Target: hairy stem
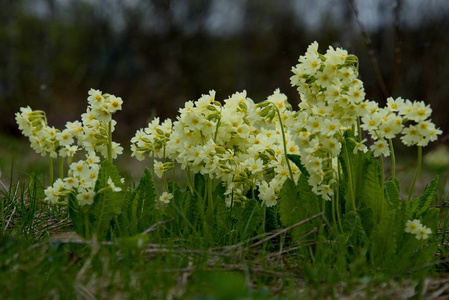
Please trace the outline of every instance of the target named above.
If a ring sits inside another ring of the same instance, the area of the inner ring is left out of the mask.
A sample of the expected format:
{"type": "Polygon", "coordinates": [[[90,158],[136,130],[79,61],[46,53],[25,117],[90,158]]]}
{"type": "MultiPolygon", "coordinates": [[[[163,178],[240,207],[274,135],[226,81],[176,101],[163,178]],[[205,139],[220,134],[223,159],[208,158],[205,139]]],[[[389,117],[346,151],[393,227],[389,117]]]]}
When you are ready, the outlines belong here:
{"type": "Polygon", "coordinates": [[[59,178],[62,179],[64,178],[64,161],[62,156],[59,156],[59,178]]]}
{"type": "Polygon", "coordinates": [[[391,160],[392,166],[391,177],[394,178],[395,178],[396,162],[394,150],[392,139],[389,139],[389,143],[391,155],[391,160]]]}
{"type": "Polygon", "coordinates": [[[108,124],[108,141],[107,145],[108,155],[108,160],[112,162],[112,121],[109,121],[108,124]]]}
{"type": "Polygon", "coordinates": [[[275,106],[274,106],[276,110],[277,114],[280,124],[283,141],[284,153],[286,162],[289,172],[290,177],[293,182],[294,182],[294,179],[290,164],[289,159],[287,155],[287,150],[285,134],[283,125],[279,109],[275,106]]]}
{"type": "Polygon", "coordinates": [[[347,145],[345,145],[344,149],[345,149],[344,153],[346,162],[347,163],[346,170],[347,168],[348,183],[350,196],[352,208],[352,210],[356,212],[357,211],[355,203],[355,195],[353,186],[353,182],[351,166],[349,158],[349,153],[347,147],[347,145]]]}
{"type": "Polygon", "coordinates": [[[418,176],[420,172],[422,161],[422,146],[418,146],[418,158],[417,165],[414,177],[412,183],[409,193],[408,200],[410,201],[412,198],[414,189],[418,176]]]}
{"type": "Polygon", "coordinates": [[[50,155],[48,155],[49,165],[49,170],[50,182],[51,186],[54,182],[54,174],[53,165],[53,161],[50,155]]]}

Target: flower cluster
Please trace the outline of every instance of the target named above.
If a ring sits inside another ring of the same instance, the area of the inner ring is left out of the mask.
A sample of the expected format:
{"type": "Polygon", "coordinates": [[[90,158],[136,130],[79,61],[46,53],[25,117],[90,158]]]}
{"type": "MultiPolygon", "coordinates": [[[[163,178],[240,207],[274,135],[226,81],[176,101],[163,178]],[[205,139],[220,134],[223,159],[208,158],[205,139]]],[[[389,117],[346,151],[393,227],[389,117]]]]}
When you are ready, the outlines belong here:
{"type": "Polygon", "coordinates": [[[99,167],[99,157],[92,152],[86,156],[86,160],[80,160],[71,164],[69,171],[69,177],[62,179],[57,179],[52,186],[47,187],[45,191],[46,201],[53,204],[59,203],[61,198],[65,197],[74,192],[80,206],[92,204],[95,194],[94,190],[96,181],[98,177],[99,167]]]}
{"type": "Polygon", "coordinates": [[[293,110],[285,95],[277,90],[264,101],[256,104],[244,92],[236,93],[224,101],[223,105],[215,99],[215,92],[211,91],[196,101],[188,101],[180,111],[176,121],[165,120],[161,125],[158,117],[145,128],[138,131],[132,141],[133,156],[141,160],[148,154],[155,160],[153,166],[157,175],[161,176],[173,167],[175,162],[180,164],[182,169],[207,175],[212,179],[220,179],[226,187],[227,202],[244,199],[250,188],[258,188],[260,198],[268,206],[276,204],[280,188],[288,177],[296,181],[301,172],[295,165],[289,164],[287,154],[297,154],[309,174],[308,181],[315,193],[328,201],[333,195],[338,172],[338,159],[345,143],[353,143],[353,151],[369,151],[360,133],[363,128],[375,141],[371,148],[375,156],[388,156],[390,152],[388,141],[402,133],[402,141],[407,145],[425,146],[429,142],[435,140],[441,132],[428,119],[432,110],[422,102],[411,102],[407,100],[389,98],[387,107],[379,108],[376,102],[365,100],[364,84],[358,78],[358,58],[342,49],[329,47],[325,54],[318,53],[318,42],[309,46],[305,55],[299,57],[299,64],[292,68],[291,84],[297,87],[301,100],[298,111],[293,110]],[[355,139],[344,139],[344,132],[356,128],[355,139]],[[407,127],[403,126],[408,122],[415,122],[407,127]]]}
{"type": "Polygon", "coordinates": [[[67,158],[69,166],[69,176],[65,178],[59,178],[45,190],[46,200],[51,203],[60,203],[61,199],[72,193],[76,195],[79,205],[91,205],[95,194],[94,189],[99,169],[99,153],[105,158],[114,159],[123,152],[123,148],[117,143],[112,141],[111,137],[117,123],[112,118],[112,114],[121,109],[123,101],[120,97],[102,93],[98,90],[91,89],[89,93],[87,111],[81,115],[81,121],[67,122],[63,131],[47,125],[47,120],[43,111],[34,111],[28,107],[20,109],[20,113],[16,113],[16,120],[22,133],[29,138],[32,148],[39,154],[53,158],[67,158]],[[86,159],[72,162],[75,154],[82,149],[86,151],[86,159]]]}
{"type": "Polygon", "coordinates": [[[53,127],[48,126],[46,117],[44,111],[35,110],[33,111],[29,106],[20,108],[20,113],[16,113],[16,121],[23,135],[29,138],[31,147],[35,152],[44,156],[49,156],[55,159],[58,155],[58,150],[62,148],[70,149],[71,151],[68,150],[61,152],[65,154],[70,153],[72,154],[77,150],[69,147],[73,142],[72,134],[67,130],[62,131],[58,130],[53,127]]]}
{"type": "Polygon", "coordinates": [[[425,105],[423,101],[415,101],[405,100],[401,98],[394,99],[390,97],[387,100],[387,106],[383,108],[379,108],[376,102],[368,101],[370,108],[366,114],[362,118],[362,123],[361,128],[368,132],[371,137],[375,141],[371,148],[375,156],[382,156],[386,157],[390,155],[389,141],[401,134],[400,140],[407,146],[417,145],[420,146],[427,146],[430,141],[435,141],[442,131],[436,128],[434,124],[428,119],[432,111],[429,105],[425,105]],[[404,125],[408,123],[408,127],[404,125]]]}
{"type": "MultiPolygon", "coordinates": [[[[341,151],[344,131],[357,126],[357,121],[360,116],[366,113],[367,107],[364,100],[365,94],[363,84],[358,78],[357,57],[348,54],[346,50],[330,47],[324,55],[318,53],[318,43],[315,42],[309,46],[305,55],[299,57],[299,64],[292,68],[293,75],[290,79],[292,86],[296,86],[301,99],[299,106],[300,111],[296,113],[296,120],[292,125],[292,131],[296,133],[296,139],[299,146],[302,163],[310,174],[309,182],[315,193],[328,200],[333,194],[333,185],[336,181],[337,167],[337,158],[341,151]]],[[[366,147],[360,142],[355,146],[355,151],[359,150],[366,151],[366,147]]]]}
{"type": "MultiPolygon", "coordinates": [[[[224,105],[215,100],[215,92],[211,91],[196,101],[188,101],[184,108],[180,109],[180,114],[175,122],[167,120],[160,124],[158,117],[150,123],[147,128],[138,131],[131,141],[133,154],[136,158],[141,159],[148,153],[155,158],[154,165],[156,175],[161,176],[173,167],[172,161],[179,163],[181,168],[206,175],[212,179],[218,179],[224,182],[226,189],[227,204],[231,205],[231,199],[235,201],[245,199],[245,195],[250,188],[259,187],[260,196],[268,206],[276,204],[277,194],[289,173],[286,167],[283,145],[290,142],[289,153],[297,153],[298,149],[289,134],[285,143],[280,128],[276,128],[275,124],[264,123],[253,101],[246,96],[246,92],[236,93],[224,101],[224,105]]],[[[286,101],[286,96],[276,91],[272,98],[281,98],[286,101]]],[[[296,180],[300,173],[298,168],[294,165],[293,172],[296,180]]]]}
{"type": "Polygon", "coordinates": [[[408,220],[405,226],[405,232],[409,233],[414,234],[416,235],[416,239],[420,240],[421,239],[427,239],[432,232],[432,230],[421,224],[421,221],[417,219],[413,219],[415,220],[408,220]]]}

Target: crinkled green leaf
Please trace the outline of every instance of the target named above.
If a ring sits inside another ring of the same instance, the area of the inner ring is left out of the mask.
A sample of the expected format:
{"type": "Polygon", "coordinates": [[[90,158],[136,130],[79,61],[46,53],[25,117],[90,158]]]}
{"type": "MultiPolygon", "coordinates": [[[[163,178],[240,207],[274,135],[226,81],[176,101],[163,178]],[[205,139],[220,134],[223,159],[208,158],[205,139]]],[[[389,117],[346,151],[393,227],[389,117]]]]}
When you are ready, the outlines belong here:
{"type": "Polygon", "coordinates": [[[263,222],[264,217],[265,217],[263,213],[263,209],[259,201],[255,199],[251,199],[247,202],[242,214],[242,218],[239,220],[241,233],[241,238],[247,238],[255,234],[260,227],[263,222]]]}
{"type": "Polygon", "coordinates": [[[438,208],[432,207],[426,210],[425,212],[422,216],[422,224],[432,230],[432,234],[436,234],[438,229],[438,224],[440,209],[438,208]]]}
{"type": "MultiPolygon", "coordinates": [[[[107,231],[110,227],[110,223],[120,212],[125,198],[125,194],[123,191],[119,192],[115,192],[110,189],[106,190],[95,196],[91,209],[92,225],[93,225],[92,230],[96,234],[98,239],[103,239],[106,237],[107,231]]],[[[115,186],[122,187],[121,178],[117,169],[113,163],[107,160],[102,164],[100,169],[96,186],[96,190],[97,192],[108,186],[107,180],[111,178],[115,186]]]]}
{"type": "Polygon", "coordinates": [[[401,202],[400,193],[400,184],[398,179],[394,177],[395,178],[391,177],[389,179],[385,181],[384,185],[384,189],[385,199],[389,206],[390,207],[394,209],[399,207],[401,202]]]}
{"type": "Polygon", "coordinates": [[[229,210],[226,206],[224,198],[225,188],[223,184],[218,184],[213,193],[214,206],[215,212],[215,217],[216,227],[222,229],[227,227],[228,223],[229,210]]]}
{"type": "Polygon", "coordinates": [[[386,212],[381,220],[375,227],[371,235],[371,254],[374,264],[379,266],[379,267],[383,266],[386,260],[389,256],[394,255],[396,248],[396,244],[397,232],[403,233],[404,228],[396,228],[396,224],[395,220],[396,210],[391,210],[386,212]]]}
{"type": "Polygon", "coordinates": [[[70,194],[68,198],[69,198],[68,206],[69,214],[70,218],[75,229],[76,233],[84,237],[88,237],[86,235],[84,223],[85,219],[84,220],[84,215],[80,212],[80,208],[78,202],[75,195],[71,194],[70,194]]]}
{"type": "Polygon", "coordinates": [[[371,233],[376,223],[374,217],[374,213],[372,209],[368,207],[364,207],[366,208],[357,209],[359,210],[357,212],[360,217],[361,221],[361,223],[367,235],[370,236],[371,233]]]}
{"type": "Polygon", "coordinates": [[[284,226],[289,226],[297,222],[301,221],[302,214],[299,210],[304,208],[300,208],[300,202],[297,196],[295,183],[291,179],[287,179],[284,183],[280,191],[279,196],[279,202],[278,200],[280,220],[284,226]]]}
{"type": "MultiPolygon", "coordinates": [[[[283,226],[290,226],[310,217],[320,212],[319,198],[312,190],[312,189],[308,183],[305,175],[301,174],[296,186],[289,178],[285,181],[279,195],[279,215],[283,226]]],[[[317,221],[313,221],[303,226],[293,229],[293,234],[297,234],[301,232],[307,231],[314,227],[317,221]]]]}
{"type": "Polygon", "coordinates": [[[379,162],[373,157],[371,152],[367,152],[365,156],[363,167],[363,172],[359,178],[355,178],[356,182],[361,179],[361,187],[358,191],[356,200],[361,204],[356,206],[371,208],[373,210],[375,222],[377,223],[380,221],[382,214],[382,201],[384,204],[384,211],[385,213],[386,204],[384,198],[382,194],[382,178],[381,171],[379,166],[379,162]]]}
{"type": "Polygon", "coordinates": [[[436,193],[438,186],[439,181],[439,177],[437,175],[432,181],[426,188],[423,193],[423,194],[419,199],[418,203],[418,207],[416,209],[415,217],[417,218],[425,213],[427,209],[429,209],[434,201],[435,201],[436,193]]]}
{"type": "Polygon", "coordinates": [[[342,224],[345,235],[349,244],[353,246],[358,247],[365,245],[367,240],[367,236],[365,231],[362,225],[361,218],[357,212],[352,211],[345,214],[342,224]]]}

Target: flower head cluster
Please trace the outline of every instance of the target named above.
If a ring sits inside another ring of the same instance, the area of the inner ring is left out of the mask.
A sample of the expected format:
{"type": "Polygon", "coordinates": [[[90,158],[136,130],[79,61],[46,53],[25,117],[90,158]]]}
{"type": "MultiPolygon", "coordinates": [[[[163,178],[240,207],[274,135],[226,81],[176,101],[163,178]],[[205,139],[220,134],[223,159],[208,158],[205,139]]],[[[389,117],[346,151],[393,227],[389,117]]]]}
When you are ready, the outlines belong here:
{"type": "Polygon", "coordinates": [[[61,199],[73,193],[76,197],[80,206],[93,204],[94,197],[96,194],[94,190],[95,188],[95,184],[97,180],[100,167],[99,162],[99,158],[93,151],[87,155],[85,160],[80,160],[71,164],[69,171],[69,176],[63,179],[57,179],[53,185],[46,188],[45,193],[46,197],[45,200],[50,203],[58,203],[61,199]]]}
{"type": "Polygon", "coordinates": [[[53,158],[62,157],[67,157],[69,166],[69,176],[63,179],[56,180],[53,184],[45,190],[46,196],[45,200],[51,203],[57,203],[71,193],[75,193],[80,206],[92,204],[95,194],[94,189],[98,174],[100,159],[97,154],[101,154],[106,159],[109,155],[112,160],[124,151],[118,143],[112,141],[111,136],[116,124],[111,115],[122,108],[123,99],[107,94],[103,94],[98,90],[91,89],[89,93],[87,110],[81,117],[82,121],[67,122],[63,131],[47,125],[47,120],[44,112],[32,110],[28,107],[20,109],[20,113],[16,113],[16,120],[22,133],[29,138],[32,148],[39,154],[53,158]],[[74,156],[80,149],[84,149],[86,153],[86,160],[73,161],[74,156]]]}
{"type": "MultiPolygon", "coordinates": [[[[225,184],[226,190],[227,203],[231,205],[231,199],[238,201],[243,199],[250,188],[259,187],[260,195],[267,205],[275,205],[277,198],[277,194],[288,175],[283,149],[284,142],[280,129],[274,124],[265,124],[259,114],[253,101],[246,96],[246,92],[236,93],[224,101],[223,105],[215,99],[215,92],[211,91],[196,101],[188,101],[173,124],[167,120],[161,125],[157,118],[151,122],[147,128],[138,131],[132,141],[132,154],[138,158],[144,158],[145,154],[149,153],[156,158],[165,160],[169,159],[180,164],[183,169],[187,168],[194,172],[206,175],[212,179],[219,179],[225,184]]],[[[160,176],[174,165],[170,162],[161,162],[157,160],[154,163],[155,173],[160,176]]],[[[278,105],[288,104],[285,96],[277,91],[269,100],[278,101],[274,98],[282,98],[278,105]]],[[[298,150],[290,134],[286,140],[290,142],[289,152],[297,154],[298,150]]],[[[296,165],[293,169],[296,179],[300,172],[296,165]]]]}
{"type": "Polygon", "coordinates": [[[246,92],[236,93],[221,103],[215,100],[215,92],[211,91],[196,101],[188,101],[174,122],[167,120],[160,124],[157,118],[146,128],[138,131],[132,141],[133,155],[142,160],[147,153],[157,159],[154,163],[155,173],[160,176],[173,167],[174,162],[179,163],[183,169],[187,168],[195,173],[201,173],[225,183],[228,204],[233,200],[244,199],[248,189],[256,187],[262,200],[269,206],[276,204],[280,188],[288,177],[296,181],[301,172],[295,165],[288,163],[287,154],[300,155],[302,164],[309,173],[308,182],[316,194],[327,200],[331,199],[339,170],[338,159],[345,143],[353,143],[353,151],[369,151],[360,135],[361,129],[368,131],[375,143],[370,147],[375,156],[390,156],[389,140],[401,134],[404,144],[424,146],[442,133],[428,119],[432,110],[421,102],[389,98],[387,107],[379,108],[376,102],[365,100],[364,84],[358,78],[358,58],[342,49],[329,47],[325,54],[318,53],[318,42],[309,46],[305,55],[299,57],[299,62],[292,70],[291,84],[297,87],[301,100],[298,111],[293,110],[285,95],[277,90],[264,101],[257,104],[247,97],[246,92]],[[343,133],[358,127],[355,138],[345,138],[343,133]]]}
{"type": "MultiPolygon", "coordinates": [[[[33,110],[29,107],[19,109],[21,113],[16,113],[16,120],[22,133],[29,138],[31,146],[36,152],[44,156],[48,156],[55,158],[59,156],[72,158],[80,148],[84,148],[88,152],[94,151],[100,153],[104,157],[108,156],[108,148],[109,137],[115,129],[116,121],[111,119],[112,114],[121,108],[122,102],[121,98],[106,94],[102,94],[99,90],[90,89],[88,100],[89,104],[85,113],[81,116],[82,122],[78,121],[66,123],[65,127],[62,131],[48,125],[44,111],[33,110]]],[[[112,141],[112,158],[116,158],[118,154],[123,153],[123,148],[117,143],[112,141]]]]}
{"type": "MultiPolygon", "coordinates": [[[[85,113],[81,115],[82,122],[77,121],[72,123],[67,123],[66,127],[69,128],[78,140],[78,144],[82,146],[88,152],[92,151],[99,152],[104,158],[108,158],[108,146],[110,141],[110,137],[115,129],[116,121],[112,119],[112,114],[121,109],[122,103],[122,98],[107,94],[103,94],[98,90],[90,89],[89,93],[88,102],[89,104],[85,113]]],[[[111,141],[111,150],[112,159],[115,159],[118,155],[123,153],[123,147],[118,143],[111,141]]]]}
{"type": "Polygon", "coordinates": [[[413,219],[415,220],[408,220],[405,226],[405,232],[413,234],[415,234],[416,238],[416,239],[420,240],[421,239],[427,239],[432,232],[432,230],[421,224],[421,221],[417,219],[413,219]]]}
{"type": "Polygon", "coordinates": [[[401,134],[401,141],[408,146],[416,145],[421,146],[427,146],[429,142],[436,140],[438,135],[442,133],[429,119],[431,112],[431,108],[422,101],[415,101],[405,100],[401,98],[394,99],[390,97],[387,100],[387,106],[383,108],[379,108],[376,102],[367,101],[368,112],[362,118],[362,123],[361,128],[368,132],[373,140],[375,141],[371,148],[375,156],[382,156],[386,157],[390,155],[390,149],[387,142],[401,134]],[[404,125],[408,123],[408,126],[404,125]]]}
{"type": "Polygon", "coordinates": [[[61,131],[53,127],[48,126],[46,117],[44,111],[33,110],[29,107],[20,107],[20,113],[16,113],[16,121],[20,129],[25,136],[29,138],[31,147],[35,152],[44,156],[49,156],[55,159],[58,155],[58,149],[69,147],[73,142],[73,137],[67,130],[61,131]]]}
{"type": "MultiPolygon", "coordinates": [[[[299,146],[302,163],[310,173],[309,182],[315,193],[329,200],[333,193],[333,187],[337,166],[337,158],[341,151],[342,147],[343,131],[357,126],[357,119],[366,112],[364,87],[362,82],[358,79],[357,57],[348,54],[346,50],[330,47],[324,55],[318,52],[318,43],[315,42],[309,46],[305,55],[299,57],[299,64],[292,68],[294,75],[290,78],[292,86],[296,86],[301,98],[300,111],[295,114],[296,121],[292,124],[291,131],[296,132],[296,141],[299,146]]],[[[356,147],[356,150],[366,151],[365,145],[361,144],[356,147]]]]}

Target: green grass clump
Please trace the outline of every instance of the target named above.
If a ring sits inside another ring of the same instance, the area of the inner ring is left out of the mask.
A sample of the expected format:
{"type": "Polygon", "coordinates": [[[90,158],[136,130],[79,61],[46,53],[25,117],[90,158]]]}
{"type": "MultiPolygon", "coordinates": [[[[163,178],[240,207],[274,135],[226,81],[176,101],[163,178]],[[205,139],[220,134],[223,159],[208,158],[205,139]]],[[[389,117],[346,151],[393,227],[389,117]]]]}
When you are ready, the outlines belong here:
{"type": "Polygon", "coordinates": [[[147,229],[121,237],[117,236],[100,241],[95,237],[84,238],[77,234],[69,216],[67,207],[51,206],[43,202],[42,178],[34,176],[25,181],[18,180],[1,191],[0,276],[1,299],[51,299],[56,298],[73,299],[120,298],[165,299],[311,299],[331,297],[376,298],[398,297],[406,293],[412,297],[422,297],[445,292],[441,287],[448,282],[441,278],[446,272],[446,238],[440,238],[441,245],[430,256],[440,255],[429,265],[424,264],[393,275],[368,263],[369,258],[362,248],[347,247],[341,236],[334,236],[327,231],[328,223],[322,214],[298,225],[266,231],[259,228],[251,228],[250,224],[263,212],[268,220],[270,211],[250,206],[239,218],[227,224],[233,228],[227,232],[215,225],[207,232],[201,228],[207,224],[206,216],[196,216],[197,223],[187,225],[187,213],[183,213],[184,208],[174,206],[173,211],[161,216],[162,221],[140,224],[147,229]]]}

